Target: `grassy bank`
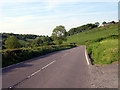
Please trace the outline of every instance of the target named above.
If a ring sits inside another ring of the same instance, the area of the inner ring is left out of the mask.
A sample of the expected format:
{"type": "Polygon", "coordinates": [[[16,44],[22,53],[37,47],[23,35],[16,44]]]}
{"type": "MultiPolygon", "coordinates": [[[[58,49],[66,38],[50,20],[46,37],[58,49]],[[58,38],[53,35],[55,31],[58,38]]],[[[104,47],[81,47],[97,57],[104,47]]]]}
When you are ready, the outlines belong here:
{"type": "Polygon", "coordinates": [[[2,51],[2,67],[8,66],[16,63],[30,59],[36,57],[50,53],[56,51],[68,49],[75,47],[75,45],[54,45],[52,46],[48,46],[44,47],[46,46],[43,47],[29,48],[13,49],[7,49],[2,51]]]}
{"type": "Polygon", "coordinates": [[[72,43],[76,43],[78,45],[84,45],[88,42],[93,41],[104,38],[110,37],[116,35],[118,35],[118,24],[112,24],[114,25],[110,25],[103,27],[96,28],[91,30],[79,33],[71,36],[67,37],[67,41],[63,43],[68,43],[66,44],[72,43]]]}
{"type": "Polygon", "coordinates": [[[99,42],[93,43],[89,43],[87,46],[87,50],[91,59],[93,64],[100,64],[98,65],[106,64],[110,64],[114,62],[114,61],[118,61],[118,39],[106,39],[104,40],[103,40],[99,42]]]}
{"type": "Polygon", "coordinates": [[[82,32],[75,35],[70,36],[66,39],[68,39],[67,42],[64,42],[68,44],[69,43],[76,43],[78,45],[85,45],[87,46],[87,50],[90,58],[91,58],[93,64],[100,64],[98,65],[106,64],[110,64],[114,62],[114,61],[118,61],[118,24],[112,24],[114,25],[110,25],[106,26],[93,29],[89,31],[82,32]]]}

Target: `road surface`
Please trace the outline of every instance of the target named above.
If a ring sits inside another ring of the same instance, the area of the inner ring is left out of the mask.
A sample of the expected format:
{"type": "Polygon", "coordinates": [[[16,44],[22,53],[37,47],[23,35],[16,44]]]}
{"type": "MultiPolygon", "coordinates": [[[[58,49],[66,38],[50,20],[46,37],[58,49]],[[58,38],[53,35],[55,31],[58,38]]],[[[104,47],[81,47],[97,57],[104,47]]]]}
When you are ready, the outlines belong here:
{"type": "Polygon", "coordinates": [[[85,53],[85,46],[80,46],[67,50],[59,51],[55,52],[39,57],[23,62],[19,64],[14,65],[3,69],[3,75],[2,79],[3,85],[2,83],[3,88],[90,88],[90,76],[88,72],[89,72],[89,66],[86,60],[85,53]]]}

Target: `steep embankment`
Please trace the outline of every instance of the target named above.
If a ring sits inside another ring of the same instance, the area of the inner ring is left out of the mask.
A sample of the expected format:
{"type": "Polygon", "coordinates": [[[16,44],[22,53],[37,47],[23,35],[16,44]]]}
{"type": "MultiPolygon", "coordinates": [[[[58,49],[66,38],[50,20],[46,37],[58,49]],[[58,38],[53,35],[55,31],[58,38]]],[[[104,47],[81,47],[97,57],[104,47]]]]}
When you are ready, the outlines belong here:
{"type": "Polygon", "coordinates": [[[68,37],[66,38],[68,39],[67,42],[64,43],[76,43],[78,45],[85,45],[87,46],[87,50],[91,59],[94,65],[95,64],[110,64],[115,61],[118,61],[118,24],[112,24],[114,25],[110,25],[102,27],[97,28],[87,31],[82,32],[68,37]]]}

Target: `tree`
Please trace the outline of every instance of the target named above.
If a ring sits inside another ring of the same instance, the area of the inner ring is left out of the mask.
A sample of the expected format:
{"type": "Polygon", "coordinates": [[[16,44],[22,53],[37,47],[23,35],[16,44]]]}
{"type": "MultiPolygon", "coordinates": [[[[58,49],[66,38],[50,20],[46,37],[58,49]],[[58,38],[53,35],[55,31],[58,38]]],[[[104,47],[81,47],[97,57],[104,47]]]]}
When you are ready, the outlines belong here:
{"type": "Polygon", "coordinates": [[[115,24],[115,21],[110,22],[113,24],[115,24]]]}
{"type": "Polygon", "coordinates": [[[56,26],[56,28],[54,28],[52,35],[53,39],[56,40],[66,40],[66,34],[67,36],[66,30],[64,26],[60,25],[61,26],[56,26]]]}
{"type": "Polygon", "coordinates": [[[33,46],[30,45],[32,44],[28,42],[26,44],[25,42],[25,47],[29,48],[33,46]]]}
{"type": "Polygon", "coordinates": [[[42,45],[43,42],[41,38],[39,37],[38,37],[33,41],[32,46],[33,46],[37,47],[42,45]]]}
{"type": "Polygon", "coordinates": [[[99,22],[95,22],[95,24],[97,27],[101,24],[99,22]]]}
{"type": "Polygon", "coordinates": [[[19,42],[21,46],[21,47],[25,47],[26,42],[23,40],[19,40],[19,42]]]}
{"type": "Polygon", "coordinates": [[[72,28],[68,31],[67,35],[70,35],[68,36],[73,35],[77,33],[77,28],[72,28]]]}
{"type": "Polygon", "coordinates": [[[9,49],[18,48],[20,47],[20,44],[18,40],[15,36],[11,36],[8,38],[7,39],[5,42],[5,47],[9,49]]]}
{"type": "Polygon", "coordinates": [[[44,45],[49,45],[51,42],[52,41],[50,37],[46,36],[45,37],[41,37],[42,40],[44,45]]]}
{"type": "Polygon", "coordinates": [[[102,24],[106,24],[105,20],[102,24]]]}

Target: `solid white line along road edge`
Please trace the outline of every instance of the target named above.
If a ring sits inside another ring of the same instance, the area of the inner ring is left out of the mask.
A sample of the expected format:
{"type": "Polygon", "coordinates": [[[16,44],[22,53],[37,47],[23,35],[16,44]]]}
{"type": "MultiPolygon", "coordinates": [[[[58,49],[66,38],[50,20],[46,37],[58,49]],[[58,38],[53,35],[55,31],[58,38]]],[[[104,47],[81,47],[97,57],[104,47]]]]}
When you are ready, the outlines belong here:
{"type": "Polygon", "coordinates": [[[86,60],[89,66],[89,63],[90,65],[88,58],[87,53],[85,48],[85,54],[86,60]]]}
{"type": "Polygon", "coordinates": [[[29,78],[40,72],[42,70],[46,68],[50,65],[54,63],[56,60],[55,60],[50,63],[46,65],[40,69],[31,74],[32,75],[26,76],[29,78]]]}

